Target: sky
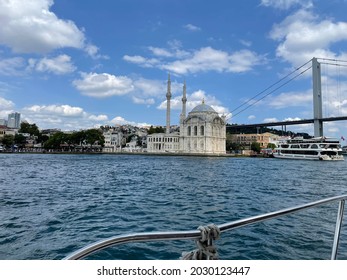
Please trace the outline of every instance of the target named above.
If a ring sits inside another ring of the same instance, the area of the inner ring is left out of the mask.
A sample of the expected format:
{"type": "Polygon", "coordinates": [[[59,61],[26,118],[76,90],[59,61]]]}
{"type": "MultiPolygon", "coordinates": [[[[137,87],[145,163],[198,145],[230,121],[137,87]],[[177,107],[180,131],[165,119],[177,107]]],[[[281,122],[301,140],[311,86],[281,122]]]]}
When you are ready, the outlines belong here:
{"type": "MultiPolygon", "coordinates": [[[[256,0],[240,1],[218,0],[187,0],[183,2],[176,0],[54,0],[0,0],[0,118],[6,119],[10,112],[20,112],[23,120],[37,124],[41,129],[56,128],[66,131],[84,129],[107,125],[129,124],[138,126],[155,125],[166,125],[166,96],[167,78],[170,73],[172,83],[171,124],[179,124],[183,83],[187,85],[187,112],[203,101],[228,118],[228,123],[247,124],[313,118],[313,111],[311,59],[317,57],[321,63],[322,77],[323,117],[347,116],[347,0],[256,0]]],[[[324,135],[347,138],[347,121],[324,123],[324,135]]],[[[287,126],[292,131],[313,133],[313,125],[287,126]]]]}

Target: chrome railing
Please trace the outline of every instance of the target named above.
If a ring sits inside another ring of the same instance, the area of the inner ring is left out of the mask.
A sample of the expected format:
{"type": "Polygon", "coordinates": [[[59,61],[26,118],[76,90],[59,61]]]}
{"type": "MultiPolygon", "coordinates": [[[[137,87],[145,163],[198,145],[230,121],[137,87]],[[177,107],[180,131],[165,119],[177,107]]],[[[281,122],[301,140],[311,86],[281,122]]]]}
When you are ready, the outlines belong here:
{"type": "MultiPolygon", "coordinates": [[[[120,235],[99,241],[74,252],[63,259],[70,260],[76,260],[84,258],[93,253],[109,247],[127,243],[153,241],[174,240],[199,240],[201,237],[201,232],[197,230],[191,231],[182,231],[142,233],[137,233],[124,235],[120,235]]],[[[339,242],[343,217],[345,200],[347,199],[347,195],[342,195],[313,202],[290,208],[283,209],[278,211],[251,217],[219,225],[220,233],[238,228],[272,219],[276,218],[307,209],[334,202],[339,201],[338,211],[332,248],[331,259],[336,260],[339,242]]]]}

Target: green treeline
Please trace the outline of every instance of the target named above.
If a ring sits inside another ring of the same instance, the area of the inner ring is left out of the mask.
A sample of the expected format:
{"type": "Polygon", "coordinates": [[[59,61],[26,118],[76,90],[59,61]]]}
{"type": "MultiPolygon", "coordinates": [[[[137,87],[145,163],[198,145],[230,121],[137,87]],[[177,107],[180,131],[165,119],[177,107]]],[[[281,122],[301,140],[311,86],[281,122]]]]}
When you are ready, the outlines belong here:
{"type": "Polygon", "coordinates": [[[44,144],[44,149],[52,149],[54,150],[59,149],[63,146],[73,147],[77,146],[86,145],[97,145],[104,146],[104,137],[101,131],[97,129],[90,129],[71,133],[58,132],[51,136],[44,144]]]}

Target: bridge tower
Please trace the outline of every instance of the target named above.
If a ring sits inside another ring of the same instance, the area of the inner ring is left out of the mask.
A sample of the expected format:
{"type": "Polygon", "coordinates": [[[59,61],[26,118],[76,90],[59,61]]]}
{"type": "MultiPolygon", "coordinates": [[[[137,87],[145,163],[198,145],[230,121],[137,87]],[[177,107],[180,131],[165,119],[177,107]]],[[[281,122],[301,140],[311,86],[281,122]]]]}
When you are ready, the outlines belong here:
{"type": "Polygon", "coordinates": [[[171,85],[170,74],[168,74],[167,88],[167,92],[166,96],[167,100],[166,120],[166,134],[169,134],[170,132],[170,112],[171,110],[170,105],[170,101],[172,96],[171,91],[171,85]]]}
{"type": "Polygon", "coordinates": [[[315,137],[319,137],[323,136],[322,105],[322,99],[321,78],[321,68],[320,63],[316,60],[318,59],[314,57],[312,60],[312,69],[313,91],[313,107],[314,117],[313,115],[314,121],[314,135],[315,137]]]}

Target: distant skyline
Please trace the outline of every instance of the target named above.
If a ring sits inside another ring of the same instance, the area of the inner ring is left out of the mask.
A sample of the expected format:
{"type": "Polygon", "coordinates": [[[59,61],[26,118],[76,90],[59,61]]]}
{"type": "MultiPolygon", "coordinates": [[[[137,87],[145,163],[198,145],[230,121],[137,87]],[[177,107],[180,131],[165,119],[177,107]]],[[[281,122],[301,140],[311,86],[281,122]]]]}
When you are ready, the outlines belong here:
{"type": "MultiPolygon", "coordinates": [[[[0,0],[0,118],[6,119],[9,113],[20,112],[22,120],[37,124],[41,129],[58,128],[64,130],[77,130],[105,125],[128,124],[140,126],[145,125],[166,125],[166,83],[169,72],[172,80],[171,125],[179,124],[183,83],[187,85],[187,112],[204,100],[219,113],[227,116],[229,123],[245,124],[313,118],[311,69],[307,71],[289,83],[272,92],[263,91],[314,57],[336,59],[340,62],[328,61],[334,65],[322,64],[323,117],[347,116],[347,0],[290,0],[210,1],[188,0],[184,2],[175,0],[56,1],[50,0],[0,0]],[[256,99],[246,103],[256,95],[256,99]]],[[[347,121],[324,124],[324,135],[347,138],[347,121]]],[[[287,126],[287,130],[313,134],[313,125],[287,126]]]]}

